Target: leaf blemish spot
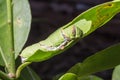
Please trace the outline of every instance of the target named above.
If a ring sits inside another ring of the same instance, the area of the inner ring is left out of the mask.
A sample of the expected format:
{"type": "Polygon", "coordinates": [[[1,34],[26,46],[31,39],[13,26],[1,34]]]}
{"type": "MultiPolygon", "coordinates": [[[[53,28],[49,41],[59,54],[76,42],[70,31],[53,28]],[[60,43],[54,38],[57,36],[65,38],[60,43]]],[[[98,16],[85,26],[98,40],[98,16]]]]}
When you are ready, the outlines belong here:
{"type": "Polygon", "coordinates": [[[110,8],[114,6],[112,3],[108,3],[110,4],[106,4],[104,8],[110,8]]]}
{"type": "Polygon", "coordinates": [[[109,7],[112,7],[114,5],[112,4],[108,4],[109,7]]]}
{"type": "Polygon", "coordinates": [[[22,22],[21,18],[17,18],[17,22],[18,24],[22,24],[22,22]]]}

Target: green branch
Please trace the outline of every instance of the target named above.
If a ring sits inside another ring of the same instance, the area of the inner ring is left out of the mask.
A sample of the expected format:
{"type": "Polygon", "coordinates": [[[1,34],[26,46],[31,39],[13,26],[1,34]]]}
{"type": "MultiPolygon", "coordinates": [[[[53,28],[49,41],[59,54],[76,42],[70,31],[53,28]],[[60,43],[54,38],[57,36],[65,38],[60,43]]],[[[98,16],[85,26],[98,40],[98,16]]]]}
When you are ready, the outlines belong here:
{"type": "Polygon", "coordinates": [[[16,74],[16,78],[19,78],[21,71],[28,65],[32,63],[30,62],[26,62],[22,64],[17,68],[16,74]]]}
{"type": "Polygon", "coordinates": [[[6,66],[8,70],[10,77],[15,77],[14,73],[15,75],[15,60],[14,47],[14,36],[13,23],[13,9],[12,0],[6,0],[7,4],[7,11],[8,23],[9,28],[10,26],[11,35],[10,33],[11,38],[11,42],[12,46],[11,45],[12,49],[10,53],[11,57],[10,55],[10,59],[9,64],[12,64],[10,66],[6,66]]]}

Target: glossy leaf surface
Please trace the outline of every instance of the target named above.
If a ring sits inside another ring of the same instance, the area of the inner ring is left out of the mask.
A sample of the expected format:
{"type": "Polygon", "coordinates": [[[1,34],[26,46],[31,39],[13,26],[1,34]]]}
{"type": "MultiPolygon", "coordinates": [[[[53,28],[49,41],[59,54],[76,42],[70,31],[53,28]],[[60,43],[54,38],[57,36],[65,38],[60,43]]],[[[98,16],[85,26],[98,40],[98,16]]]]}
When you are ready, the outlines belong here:
{"type": "Polygon", "coordinates": [[[86,76],[82,78],[78,78],[78,80],[104,80],[102,78],[92,75],[88,76],[86,76]]]}
{"type": "MultiPolygon", "coordinates": [[[[78,75],[79,76],[78,74],[80,70],[82,67],[81,63],[78,63],[75,65],[71,68],[70,68],[68,72],[70,72],[78,75]]],[[[78,80],[104,80],[102,78],[92,75],[88,75],[90,76],[78,77],[78,80]]]]}
{"type": "Polygon", "coordinates": [[[120,65],[119,65],[117,66],[116,66],[113,72],[112,76],[112,80],[120,80],[120,65]]]}
{"type": "Polygon", "coordinates": [[[96,54],[93,55],[84,60],[83,63],[79,64],[77,64],[71,68],[68,72],[71,72],[81,77],[84,76],[88,75],[101,71],[105,70],[110,69],[120,64],[120,44],[115,44],[117,45],[114,45],[108,48],[96,53],[96,54]]]}
{"type": "Polygon", "coordinates": [[[62,77],[61,76],[59,80],[78,80],[76,75],[72,73],[68,73],[64,74],[62,77]]]}

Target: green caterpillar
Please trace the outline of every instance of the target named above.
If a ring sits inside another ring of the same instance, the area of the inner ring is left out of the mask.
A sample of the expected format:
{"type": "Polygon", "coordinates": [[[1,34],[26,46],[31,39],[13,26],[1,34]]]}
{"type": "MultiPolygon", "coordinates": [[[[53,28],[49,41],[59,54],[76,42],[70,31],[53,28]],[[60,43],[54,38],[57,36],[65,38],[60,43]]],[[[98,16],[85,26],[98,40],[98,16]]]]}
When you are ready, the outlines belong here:
{"type": "Polygon", "coordinates": [[[55,37],[54,38],[54,34],[57,34],[55,33],[51,36],[46,39],[46,40],[39,42],[40,46],[46,50],[49,51],[63,50],[66,46],[67,45],[74,40],[80,38],[82,36],[82,32],[78,27],[72,26],[72,27],[60,29],[58,32],[59,35],[55,37]],[[47,45],[48,44],[50,45],[47,45]]]}
{"type": "MultiPolygon", "coordinates": [[[[42,61],[47,59],[64,51],[70,47],[74,44],[81,38],[82,38],[83,33],[81,29],[80,30],[79,26],[75,24],[72,25],[68,26],[66,26],[62,27],[57,30],[53,33],[46,39],[45,40],[38,42],[40,43],[33,44],[33,45],[28,47],[23,50],[21,55],[20,55],[22,59],[23,62],[27,61],[34,62],[42,61]]],[[[87,25],[91,26],[91,21],[86,21],[84,18],[83,20],[79,20],[81,21],[77,22],[82,24],[79,24],[80,26],[84,25],[82,26],[87,26],[87,25]]]]}

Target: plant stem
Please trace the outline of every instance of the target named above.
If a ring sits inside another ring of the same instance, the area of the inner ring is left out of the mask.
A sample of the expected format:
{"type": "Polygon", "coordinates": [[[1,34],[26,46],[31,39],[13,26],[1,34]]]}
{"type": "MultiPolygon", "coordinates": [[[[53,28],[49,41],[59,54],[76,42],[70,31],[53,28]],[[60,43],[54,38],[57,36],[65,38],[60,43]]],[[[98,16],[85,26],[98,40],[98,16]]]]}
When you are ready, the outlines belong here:
{"type": "Polygon", "coordinates": [[[28,65],[32,63],[30,62],[26,62],[22,64],[17,68],[16,74],[16,78],[19,78],[21,71],[28,65]]]}
{"type": "Polygon", "coordinates": [[[6,66],[9,73],[9,75],[8,73],[9,77],[12,77],[10,78],[15,77],[15,60],[14,47],[14,36],[13,23],[13,9],[12,0],[6,0],[7,4],[7,11],[8,23],[9,29],[10,27],[11,35],[10,33],[11,38],[11,42],[12,46],[11,45],[12,49],[10,53],[10,59],[9,64],[11,65],[7,66],[6,66]]]}
{"type": "Polygon", "coordinates": [[[4,79],[5,80],[14,80],[10,78],[9,77],[9,76],[3,72],[1,70],[0,72],[0,77],[4,79]]]}

